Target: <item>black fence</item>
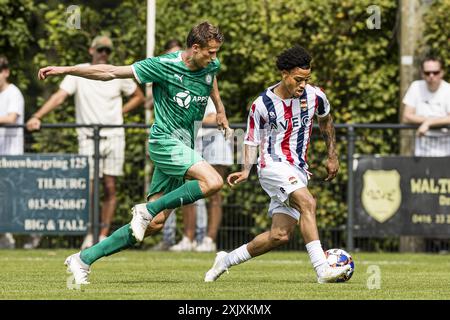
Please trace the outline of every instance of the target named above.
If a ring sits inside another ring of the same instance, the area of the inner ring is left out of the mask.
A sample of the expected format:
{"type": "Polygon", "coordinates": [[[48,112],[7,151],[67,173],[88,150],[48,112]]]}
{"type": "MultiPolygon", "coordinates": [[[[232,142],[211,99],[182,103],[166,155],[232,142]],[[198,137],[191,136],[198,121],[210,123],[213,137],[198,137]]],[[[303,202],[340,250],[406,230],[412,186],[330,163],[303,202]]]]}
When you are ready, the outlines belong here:
{"type": "MultiPolygon", "coordinates": [[[[401,243],[400,236],[378,238],[354,237],[354,194],[355,182],[353,174],[353,159],[360,155],[392,155],[405,154],[406,150],[413,152],[416,126],[393,124],[336,124],[336,131],[338,150],[341,167],[340,172],[336,179],[330,183],[322,181],[326,175],[324,161],[326,157],[326,149],[317,126],[313,131],[308,156],[308,161],[313,175],[309,185],[310,191],[318,200],[318,210],[317,217],[321,239],[324,248],[341,247],[353,251],[399,251],[401,243]]],[[[90,215],[90,226],[97,240],[101,226],[100,222],[102,203],[105,192],[99,173],[103,138],[102,131],[120,128],[125,129],[126,143],[123,169],[125,174],[116,178],[117,205],[111,230],[115,230],[130,220],[130,209],[134,204],[144,202],[150,177],[151,165],[147,156],[148,126],[137,124],[129,124],[121,126],[60,124],[43,124],[41,130],[33,133],[24,130],[25,153],[78,153],[82,142],[78,139],[77,130],[90,130],[86,137],[94,146],[92,193],[92,209],[90,215]]],[[[222,190],[223,198],[223,217],[217,240],[218,249],[229,250],[249,241],[256,235],[270,227],[270,220],[267,216],[269,199],[260,186],[254,171],[247,183],[233,190],[226,187],[222,190]]],[[[45,236],[41,242],[40,247],[79,247],[83,239],[83,236],[45,236]]],[[[434,238],[426,238],[423,250],[427,252],[445,252],[449,250],[450,239],[434,238]]],[[[298,229],[290,243],[279,250],[304,250],[304,243],[298,229]]],[[[228,168],[229,173],[240,169],[241,144],[235,138],[234,153],[235,163],[228,168]]],[[[161,235],[156,235],[145,240],[143,247],[148,249],[160,240],[161,235]]],[[[246,124],[236,124],[231,126],[242,136],[246,124]]],[[[181,237],[182,229],[181,214],[177,214],[178,237],[181,237]]],[[[25,241],[26,236],[18,236],[17,248],[25,241]]],[[[21,127],[19,126],[1,126],[0,130],[4,130],[8,127],[21,127]]]]}

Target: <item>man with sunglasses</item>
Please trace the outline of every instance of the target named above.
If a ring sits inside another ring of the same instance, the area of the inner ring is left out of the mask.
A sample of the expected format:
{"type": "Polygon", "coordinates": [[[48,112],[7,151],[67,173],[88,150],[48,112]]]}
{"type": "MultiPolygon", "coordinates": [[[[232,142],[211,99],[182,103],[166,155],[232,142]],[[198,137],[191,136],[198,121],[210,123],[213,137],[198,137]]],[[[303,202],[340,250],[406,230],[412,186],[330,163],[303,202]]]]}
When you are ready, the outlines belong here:
{"type": "Polygon", "coordinates": [[[439,129],[430,129],[434,127],[444,126],[450,124],[450,84],[443,79],[444,75],[444,64],[442,59],[435,57],[426,57],[421,64],[421,71],[423,80],[414,81],[410,86],[403,100],[405,107],[402,122],[420,125],[417,131],[417,138],[415,142],[415,155],[435,157],[444,156],[450,156],[450,133],[447,128],[439,129]]]}
{"type": "MultiPolygon", "coordinates": [[[[132,79],[116,79],[109,81],[92,80],[70,75],[66,75],[63,80],[58,91],[52,95],[38,111],[27,121],[27,129],[31,131],[40,129],[41,120],[44,116],[64,102],[70,95],[74,95],[76,114],[76,123],[81,124],[98,124],[119,125],[123,124],[123,114],[132,110],[144,103],[144,96],[142,91],[132,79]],[[123,106],[122,95],[128,96],[128,102],[123,106]]],[[[116,177],[123,175],[123,170],[125,147],[125,133],[123,128],[103,128],[99,134],[104,138],[100,140],[100,176],[103,181],[105,195],[102,203],[101,216],[102,227],[100,233],[100,241],[107,238],[116,207],[116,194],[115,187],[116,177]]],[[[97,36],[93,40],[89,49],[89,53],[92,57],[91,63],[81,64],[79,66],[107,64],[114,45],[108,36],[97,36]]],[[[94,177],[93,166],[94,145],[92,129],[86,128],[78,128],[79,154],[90,156],[90,176],[91,182],[94,177]]],[[[93,246],[93,236],[89,232],[82,245],[82,249],[93,246]]]]}

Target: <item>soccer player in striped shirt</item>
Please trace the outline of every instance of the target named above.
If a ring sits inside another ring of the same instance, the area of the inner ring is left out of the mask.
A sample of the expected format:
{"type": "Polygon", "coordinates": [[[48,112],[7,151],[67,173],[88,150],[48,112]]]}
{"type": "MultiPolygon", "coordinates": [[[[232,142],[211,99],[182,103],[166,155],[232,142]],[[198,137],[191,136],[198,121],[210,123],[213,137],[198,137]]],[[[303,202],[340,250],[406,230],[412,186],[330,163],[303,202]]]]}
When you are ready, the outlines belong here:
{"type": "Polygon", "coordinates": [[[259,148],[258,173],[261,186],[271,198],[268,215],[272,218],[272,225],[270,230],[258,235],[250,242],[229,253],[223,251],[218,253],[213,266],[205,275],[205,282],[215,281],[220,275],[231,267],[268,252],[273,249],[287,243],[299,221],[300,229],[319,283],[332,282],[349,271],[350,266],[331,268],[328,264],[320,242],[316,222],[316,202],[307,187],[310,174],[307,163],[307,152],[313,124],[313,116],[317,116],[320,129],[325,140],[328,152],[327,167],[328,175],[325,180],[329,181],[335,177],[339,168],[339,164],[336,149],[335,133],[328,100],[322,90],[309,84],[311,72],[311,57],[305,49],[299,46],[295,46],[281,53],[277,60],[277,67],[281,73],[281,81],[265,90],[253,103],[249,113],[247,131],[244,141],[245,147],[245,157],[242,171],[230,174],[227,179],[229,185],[234,186],[247,180],[251,169],[256,160],[259,148]]]}

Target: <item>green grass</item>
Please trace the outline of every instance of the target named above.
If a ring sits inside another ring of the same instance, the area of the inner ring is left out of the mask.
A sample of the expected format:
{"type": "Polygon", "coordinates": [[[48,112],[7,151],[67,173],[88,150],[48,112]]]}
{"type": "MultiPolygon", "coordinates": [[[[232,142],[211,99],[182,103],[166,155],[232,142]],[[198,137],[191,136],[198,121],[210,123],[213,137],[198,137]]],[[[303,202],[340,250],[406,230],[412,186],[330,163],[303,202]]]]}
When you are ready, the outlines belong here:
{"type": "Polygon", "coordinates": [[[0,250],[0,299],[136,299],[155,300],[192,299],[223,300],[244,299],[258,300],[263,299],[280,300],[303,299],[450,299],[450,260],[448,255],[416,254],[394,254],[360,253],[352,254],[355,261],[355,272],[351,280],[345,283],[319,285],[315,281],[315,277],[306,252],[272,252],[230,269],[230,273],[224,275],[215,283],[203,283],[203,276],[214,260],[215,254],[155,252],[133,250],[120,253],[100,260],[93,267],[90,277],[91,285],[82,286],[82,290],[68,290],[66,282],[68,276],[63,265],[64,258],[74,250],[36,250],[32,251],[18,250],[0,250]],[[378,266],[381,273],[380,289],[369,289],[368,284],[376,285],[370,266],[378,266]]]}

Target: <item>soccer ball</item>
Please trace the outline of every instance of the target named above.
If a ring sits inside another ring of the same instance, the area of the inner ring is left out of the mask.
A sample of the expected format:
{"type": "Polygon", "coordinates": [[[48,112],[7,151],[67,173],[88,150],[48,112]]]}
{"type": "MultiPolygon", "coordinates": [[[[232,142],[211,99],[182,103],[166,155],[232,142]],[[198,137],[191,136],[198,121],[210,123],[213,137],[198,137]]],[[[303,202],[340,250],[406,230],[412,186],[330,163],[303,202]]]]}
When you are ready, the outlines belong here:
{"type": "Polygon", "coordinates": [[[348,264],[352,267],[349,271],[336,281],[337,282],[343,282],[347,281],[352,277],[354,270],[354,262],[350,254],[342,249],[338,249],[334,248],[335,249],[330,249],[324,252],[328,263],[331,267],[337,267],[344,266],[348,264]]]}

